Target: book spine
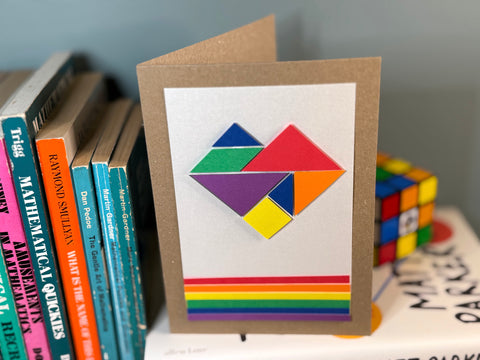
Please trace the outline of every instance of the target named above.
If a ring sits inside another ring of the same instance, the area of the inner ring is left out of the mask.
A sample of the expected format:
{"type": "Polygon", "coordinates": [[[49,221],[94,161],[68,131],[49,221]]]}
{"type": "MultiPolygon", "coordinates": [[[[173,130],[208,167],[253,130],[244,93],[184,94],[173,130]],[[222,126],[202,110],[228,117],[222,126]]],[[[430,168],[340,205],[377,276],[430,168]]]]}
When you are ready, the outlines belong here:
{"type": "Polygon", "coordinates": [[[51,112],[54,110],[58,103],[62,100],[74,78],[75,68],[74,61],[71,56],[57,71],[56,73],[45,86],[37,97],[32,105],[26,114],[26,118],[30,120],[26,123],[30,130],[30,134],[36,135],[41,128],[51,112]]]}
{"type": "Polygon", "coordinates": [[[91,292],[76,206],[72,181],[64,141],[60,139],[37,140],[37,150],[39,161],[41,167],[44,186],[55,242],[58,261],[62,277],[62,281],[73,340],[77,357],[88,360],[101,359],[101,354],[91,292]]]}
{"type": "Polygon", "coordinates": [[[100,163],[92,165],[96,189],[97,201],[99,209],[107,266],[109,275],[117,334],[120,355],[122,359],[134,359],[132,340],[130,333],[131,329],[129,323],[129,310],[127,304],[127,297],[125,285],[125,280],[123,276],[122,261],[118,239],[118,234],[117,225],[114,217],[113,202],[109,180],[107,164],[100,163]]]}
{"type": "MultiPolygon", "coordinates": [[[[0,254],[0,353],[1,351],[0,358],[7,360],[26,360],[27,356],[24,343],[22,336],[22,331],[16,311],[13,292],[8,280],[7,271],[2,252],[0,254]]],[[[3,237],[3,232],[1,236],[3,237]]]]}
{"type": "Polygon", "coordinates": [[[20,322],[29,359],[33,360],[40,356],[44,359],[51,359],[51,355],[36,282],[34,275],[32,263],[19,211],[12,177],[9,168],[5,145],[3,138],[0,142],[0,211],[1,245],[10,282],[14,295],[17,312],[20,322]]]}
{"type": "Polygon", "coordinates": [[[43,200],[43,196],[41,184],[37,170],[36,153],[30,141],[25,122],[23,118],[14,117],[2,120],[2,126],[4,133],[6,146],[10,160],[12,176],[14,183],[25,232],[32,260],[33,267],[37,284],[49,342],[53,359],[68,360],[73,358],[73,351],[70,340],[70,331],[68,326],[64,300],[57,269],[49,226],[43,200]]]}
{"type": "Polygon", "coordinates": [[[146,324],[144,302],[136,236],[126,169],[118,167],[109,169],[109,175],[116,221],[119,229],[119,239],[123,268],[123,273],[126,280],[127,300],[130,311],[130,321],[133,331],[132,335],[135,354],[135,358],[143,358],[144,348],[145,348],[146,324]]]}
{"type": "Polygon", "coordinates": [[[104,250],[99,220],[99,216],[91,170],[91,168],[86,166],[76,167],[71,169],[80,224],[82,235],[93,300],[102,355],[104,360],[118,358],[117,344],[108,277],[105,261],[104,250]]]}

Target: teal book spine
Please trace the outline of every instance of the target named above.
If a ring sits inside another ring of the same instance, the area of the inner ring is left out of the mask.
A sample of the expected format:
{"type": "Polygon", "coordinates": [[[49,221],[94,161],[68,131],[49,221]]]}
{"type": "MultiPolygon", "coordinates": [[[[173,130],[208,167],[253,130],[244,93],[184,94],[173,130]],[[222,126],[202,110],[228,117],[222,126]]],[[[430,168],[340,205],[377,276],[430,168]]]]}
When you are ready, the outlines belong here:
{"type": "Polygon", "coordinates": [[[73,350],[59,274],[57,268],[52,237],[50,231],[39,170],[34,143],[34,136],[28,131],[25,119],[21,117],[11,117],[3,120],[2,125],[7,149],[10,160],[12,174],[29,249],[32,259],[32,263],[39,292],[42,310],[53,359],[64,360],[73,359],[73,350]]]}
{"type": "MultiPolygon", "coordinates": [[[[1,350],[0,358],[6,360],[27,360],[27,356],[21,328],[15,306],[14,295],[9,282],[8,278],[6,265],[4,259],[3,254],[0,250],[0,352],[1,350]]],[[[8,233],[1,232],[0,237],[8,236],[8,233]]]]}
{"type": "Polygon", "coordinates": [[[103,360],[114,359],[118,359],[118,349],[109,284],[106,265],[104,255],[104,249],[96,197],[91,168],[90,166],[78,166],[70,169],[72,176],[83,242],[95,311],[95,315],[103,360]]]}
{"type": "Polygon", "coordinates": [[[109,170],[110,185],[111,185],[115,216],[119,229],[119,238],[123,269],[124,278],[126,279],[127,301],[130,312],[129,318],[133,331],[132,335],[135,354],[135,359],[142,359],[144,354],[146,331],[146,327],[145,310],[140,269],[137,240],[135,228],[134,217],[131,201],[130,188],[127,174],[126,167],[114,167],[109,170]]]}
{"type": "Polygon", "coordinates": [[[129,311],[127,303],[127,296],[126,285],[123,273],[123,268],[120,245],[118,242],[118,229],[114,214],[112,193],[109,181],[108,169],[108,165],[104,163],[93,163],[92,167],[94,178],[102,231],[104,242],[105,254],[111,289],[114,316],[117,334],[117,338],[119,347],[120,358],[126,360],[135,359],[131,335],[132,331],[129,320],[129,311]]]}

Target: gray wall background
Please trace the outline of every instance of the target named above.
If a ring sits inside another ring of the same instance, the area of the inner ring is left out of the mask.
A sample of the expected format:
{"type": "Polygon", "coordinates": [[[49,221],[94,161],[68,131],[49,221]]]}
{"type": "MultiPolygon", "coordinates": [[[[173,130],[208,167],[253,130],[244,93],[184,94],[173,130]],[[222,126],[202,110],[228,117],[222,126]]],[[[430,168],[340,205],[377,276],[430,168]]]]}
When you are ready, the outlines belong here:
{"type": "Polygon", "coordinates": [[[272,13],[276,14],[279,60],[300,60],[374,56],[383,57],[379,135],[379,149],[407,159],[436,173],[439,178],[438,204],[459,206],[479,234],[480,231],[480,1],[416,0],[393,1],[377,0],[294,1],[288,0],[136,0],[82,0],[50,0],[38,1],[4,0],[0,3],[0,70],[38,66],[55,50],[71,50],[86,55],[92,69],[103,71],[115,79],[124,94],[138,99],[135,64],[227,31],[272,13]]]}

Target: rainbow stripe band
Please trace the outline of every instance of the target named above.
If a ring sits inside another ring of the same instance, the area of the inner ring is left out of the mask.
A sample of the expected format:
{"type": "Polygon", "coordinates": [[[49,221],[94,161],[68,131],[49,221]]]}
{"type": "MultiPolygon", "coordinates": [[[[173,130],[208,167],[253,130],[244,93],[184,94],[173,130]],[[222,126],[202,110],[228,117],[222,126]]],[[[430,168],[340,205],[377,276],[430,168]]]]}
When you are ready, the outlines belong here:
{"type": "Polygon", "coordinates": [[[184,279],[184,286],[188,320],[194,321],[246,321],[253,320],[276,321],[350,321],[350,307],[351,289],[349,276],[323,276],[315,277],[309,276],[307,277],[264,277],[242,278],[210,278],[184,279]]]}

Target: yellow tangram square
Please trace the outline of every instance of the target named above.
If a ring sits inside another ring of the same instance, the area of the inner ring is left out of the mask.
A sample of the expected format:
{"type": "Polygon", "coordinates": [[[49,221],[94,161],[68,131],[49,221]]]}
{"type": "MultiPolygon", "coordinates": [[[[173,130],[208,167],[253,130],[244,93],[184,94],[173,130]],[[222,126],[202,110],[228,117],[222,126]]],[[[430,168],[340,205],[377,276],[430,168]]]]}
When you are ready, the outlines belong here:
{"type": "Polygon", "coordinates": [[[249,212],[245,215],[243,219],[258,232],[266,238],[270,238],[293,219],[284,211],[276,205],[273,201],[268,198],[266,198],[261,201],[249,212]]]}

